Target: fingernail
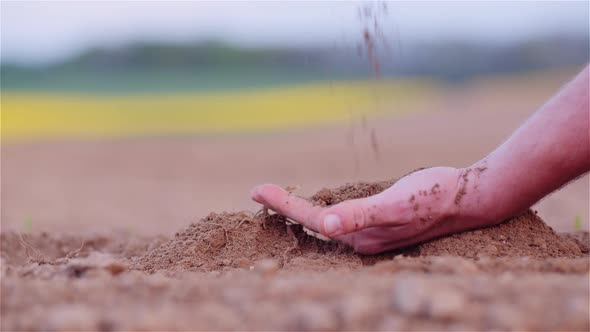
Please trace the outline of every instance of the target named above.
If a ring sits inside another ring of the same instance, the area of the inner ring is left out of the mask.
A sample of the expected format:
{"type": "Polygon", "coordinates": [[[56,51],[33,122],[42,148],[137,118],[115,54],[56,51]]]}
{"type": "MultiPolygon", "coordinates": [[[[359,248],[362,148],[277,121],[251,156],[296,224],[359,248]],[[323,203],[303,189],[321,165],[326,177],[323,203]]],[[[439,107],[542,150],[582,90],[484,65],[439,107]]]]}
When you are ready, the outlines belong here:
{"type": "Polygon", "coordinates": [[[343,228],[342,222],[339,216],[334,214],[330,214],[326,216],[325,217],[323,221],[324,223],[324,230],[329,234],[336,234],[342,232],[343,228]]]}

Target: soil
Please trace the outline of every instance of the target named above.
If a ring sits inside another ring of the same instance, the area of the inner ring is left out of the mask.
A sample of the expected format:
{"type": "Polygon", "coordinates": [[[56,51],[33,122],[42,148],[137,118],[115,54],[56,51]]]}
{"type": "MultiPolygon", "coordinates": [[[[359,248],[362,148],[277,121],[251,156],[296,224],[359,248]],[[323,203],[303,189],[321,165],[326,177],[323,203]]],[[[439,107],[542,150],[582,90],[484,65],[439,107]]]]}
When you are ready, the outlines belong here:
{"type": "MultiPolygon", "coordinates": [[[[589,233],[556,234],[535,212],[530,210],[497,226],[453,235],[394,252],[373,256],[360,255],[341,245],[308,236],[299,225],[287,225],[282,216],[248,212],[213,213],[176,233],[173,238],[141,237],[123,233],[86,235],[41,233],[33,235],[5,232],[1,234],[1,302],[3,330],[229,330],[309,330],[324,329],[369,330],[446,330],[450,329],[589,330],[589,233]]],[[[353,183],[334,189],[323,189],[309,198],[314,204],[328,206],[345,200],[373,195],[389,187],[395,180],[370,183],[353,183]]]]}

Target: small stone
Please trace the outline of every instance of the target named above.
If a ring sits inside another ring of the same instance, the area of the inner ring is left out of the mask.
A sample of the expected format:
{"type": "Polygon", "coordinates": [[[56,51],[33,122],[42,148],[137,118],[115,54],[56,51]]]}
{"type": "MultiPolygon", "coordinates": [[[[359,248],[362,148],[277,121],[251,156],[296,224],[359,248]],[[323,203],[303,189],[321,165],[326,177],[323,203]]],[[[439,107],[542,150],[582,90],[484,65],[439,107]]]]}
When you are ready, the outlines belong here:
{"type": "Polygon", "coordinates": [[[64,304],[66,305],[53,306],[47,315],[48,319],[47,323],[50,330],[68,330],[73,331],[92,330],[96,330],[98,319],[98,310],[89,306],[74,304],[64,304]]]}
{"type": "Polygon", "coordinates": [[[513,273],[509,271],[506,271],[504,272],[498,276],[498,281],[503,284],[512,284],[514,281],[515,277],[513,273]]]}
{"type": "Polygon", "coordinates": [[[259,261],[254,265],[254,266],[253,270],[258,273],[264,276],[271,276],[276,274],[280,268],[277,262],[273,259],[264,259],[259,261]]]}
{"type": "Polygon", "coordinates": [[[239,268],[244,268],[246,269],[250,267],[251,266],[251,262],[249,259],[243,258],[239,258],[234,261],[234,265],[239,268]]]}
{"type": "Polygon", "coordinates": [[[118,262],[112,262],[108,264],[107,264],[103,267],[104,269],[111,273],[111,275],[117,275],[127,270],[127,266],[125,264],[118,262]]]}
{"type": "Polygon", "coordinates": [[[227,266],[231,265],[232,261],[229,259],[225,259],[221,261],[221,265],[223,266],[227,266]]]}
{"type": "Polygon", "coordinates": [[[498,249],[495,245],[491,244],[487,244],[478,254],[478,256],[494,256],[498,253],[498,249]]]}
{"type": "Polygon", "coordinates": [[[457,290],[442,288],[432,294],[429,309],[429,315],[434,318],[439,319],[457,319],[461,318],[465,311],[466,301],[463,295],[457,290]]]}
{"type": "Polygon", "coordinates": [[[320,304],[309,303],[307,304],[302,304],[295,306],[291,309],[292,319],[287,325],[288,329],[305,331],[328,330],[333,330],[337,329],[339,321],[337,316],[332,307],[320,304]]]}

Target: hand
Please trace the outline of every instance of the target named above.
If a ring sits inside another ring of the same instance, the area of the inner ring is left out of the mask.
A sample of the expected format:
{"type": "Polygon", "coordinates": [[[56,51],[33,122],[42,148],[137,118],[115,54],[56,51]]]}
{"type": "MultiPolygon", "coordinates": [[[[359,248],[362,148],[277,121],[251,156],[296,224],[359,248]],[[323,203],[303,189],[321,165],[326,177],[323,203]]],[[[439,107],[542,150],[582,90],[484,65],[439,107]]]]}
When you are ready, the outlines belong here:
{"type": "Polygon", "coordinates": [[[304,199],[292,195],[279,186],[268,184],[257,186],[251,192],[252,199],[268,208],[328,237],[352,247],[355,251],[365,254],[374,254],[418,243],[439,236],[469,228],[454,218],[458,215],[461,190],[462,170],[448,167],[436,167],[414,172],[404,177],[382,193],[365,198],[346,201],[329,207],[314,206],[304,199]]]}

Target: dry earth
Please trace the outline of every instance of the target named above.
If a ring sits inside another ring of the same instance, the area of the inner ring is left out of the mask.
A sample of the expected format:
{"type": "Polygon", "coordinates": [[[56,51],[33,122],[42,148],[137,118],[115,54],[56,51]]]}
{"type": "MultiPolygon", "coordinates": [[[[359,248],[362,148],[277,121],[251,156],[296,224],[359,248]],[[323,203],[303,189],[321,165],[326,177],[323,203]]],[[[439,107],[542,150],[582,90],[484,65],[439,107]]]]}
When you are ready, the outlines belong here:
{"type": "MultiPolygon", "coordinates": [[[[280,215],[254,214],[244,211],[237,213],[213,213],[179,232],[172,239],[111,236],[72,237],[43,233],[33,237],[11,232],[2,234],[1,292],[2,326],[3,330],[226,330],[424,330],[463,329],[476,330],[501,329],[524,330],[588,330],[590,247],[588,232],[557,234],[531,210],[497,226],[453,235],[394,252],[370,256],[359,255],[336,243],[327,242],[308,236],[299,225],[287,225],[280,215]]],[[[313,197],[328,206],[344,198],[363,197],[372,193],[375,184],[355,184],[332,190],[323,190],[313,197]]]]}

